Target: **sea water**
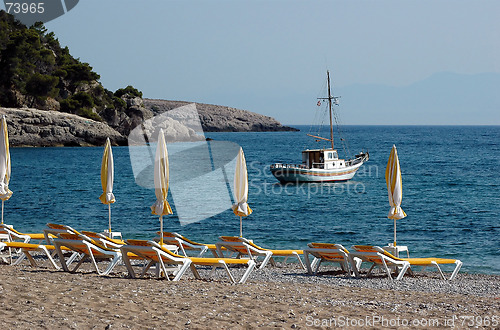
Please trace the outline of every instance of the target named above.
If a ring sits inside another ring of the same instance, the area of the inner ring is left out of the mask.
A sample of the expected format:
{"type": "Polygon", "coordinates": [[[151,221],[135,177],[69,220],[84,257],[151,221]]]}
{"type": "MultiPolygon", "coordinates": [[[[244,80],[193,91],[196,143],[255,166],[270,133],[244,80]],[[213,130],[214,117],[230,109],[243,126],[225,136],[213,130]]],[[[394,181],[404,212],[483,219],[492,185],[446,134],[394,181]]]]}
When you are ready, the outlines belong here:
{"type": "MultiPolygon", "coordinates": [[[[309,127],[299,127],[301,132],[204,133],[213,140],[211,152],[216,155],[216,142],[229,141],[234,145],[228,156],[235,155],[236,145],[243,147],[248,167],[249,185],[248,203],[253,210],[251,215],[243,219],[243,235],[264,247],[304,249],[309,242],[339,243],[348,248],[355,244],[386,245],[394,240],[394,222],[387,218],[389,208],[385,176],[385,169],[392,145],[397,145],[403,180],[403,209],[408,217],[397,221],[397,244],[408,246],[411,257],[428,256],[458,258],[464,262],[463,271],[500,275],[500,126],[345,126],[344,130],[352,154],[368,150],[371,157],[350,182],[315,184],[281,184],[270,174],[269,165],[276,162],[300,163],[302,149],[324,147],[305,135],[309,127]]],[[[98,200],[101,193],[100,170],[103,148],[11,148],[12,171],[10,189],[15,193],[4,205],[4,221],[22,232],[40,232],[48,222],[67,224],[77,229],[99,231],[107,228],[109,208],[98,200]]],[[[225,194],[203,186],[212,182],[199,175],[196,162],[189,161],[190,153],[181,165],[173,155],[171,173],[175,169],[196,173],[191,179],[174,187],[169,196],[175,214],[164,217],[164,230],[178,232],[196,241],[214,243],[220,235],[239,235],[239,220],[230,209],[233,171],[227,170],[217,184],[227,186],[225,194]],[[204,213],[195,221],[185,223],[175,210],[199,210],[204,195],[214,205],[223,200],[225,211],[218,214],[204,213]],[[204,192],[195,198],[189,198],[191,192],[204,192]],[[185,196],[177,192],[179,187],[186,192],[185,196]]],[[[158,217],[151,214],[150,207],[156,200],[154,190],[135,179],[128,147],[113,147],[115,170],[114,191],[117,202],[111,205],[112,230],[121,232],[125,238],[154,238],[159,228],[158,217]]],[[[212,170],[217,171],[216,157],[212,155],[212,170]]],[[[338,138],[336,148],[343,154],[342,145],[338,138]]]]}

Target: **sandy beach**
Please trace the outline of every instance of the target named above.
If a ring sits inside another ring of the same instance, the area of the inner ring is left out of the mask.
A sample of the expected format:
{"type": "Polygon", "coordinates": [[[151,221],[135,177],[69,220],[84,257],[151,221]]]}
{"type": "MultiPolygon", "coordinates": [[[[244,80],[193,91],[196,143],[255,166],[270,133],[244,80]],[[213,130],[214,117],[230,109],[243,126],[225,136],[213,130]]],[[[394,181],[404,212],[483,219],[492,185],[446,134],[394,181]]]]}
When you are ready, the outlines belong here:
{"type": "MultiPolygon", "coordinates": [[[[246,284],[230,284],[223,271],[218,271],[211,280],[195,280],[189,272],[178,283],[151,277],[140,279],[128,279],[125,267],[120,264],[110,276],[99,276],[85,263],[82,270],[74,274],[45,268],[32,268],[26,265],[13,266],[2,264],[0,268],[0,320],[4,329],[42,329],[65,328],[74,329],[171,328],[190,328],[194,329],[215,328],[247,329],[256,328],[327,328],[331,327],[362,328],[468,328],[473,327],[500,328],[500,276],[460,273],[455,281],[450,282],[439,279],[436,273],[428,272],[405,277],[402,281],[390,281],[382,275],[371,278],[351,279],[327,266],[318,276],[310,276],[295,264],[254,271],[246,284]]],[[[240,276],[243,270],[233,269],[234,276],[240,276]]],[[[203,270],[200,274],[206,279],[209,270],[203,270]]]]}

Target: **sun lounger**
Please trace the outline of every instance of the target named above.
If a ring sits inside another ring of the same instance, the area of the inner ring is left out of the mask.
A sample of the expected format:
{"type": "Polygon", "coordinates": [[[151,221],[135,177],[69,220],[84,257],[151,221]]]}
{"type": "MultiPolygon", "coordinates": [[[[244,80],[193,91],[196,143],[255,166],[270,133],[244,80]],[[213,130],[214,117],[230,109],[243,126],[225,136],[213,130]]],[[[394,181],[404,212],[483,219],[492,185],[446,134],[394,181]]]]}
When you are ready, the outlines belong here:
{"type": "Polygon", "coordinates": [[[148,265],[143,270],[141,277],[153,263],[157,263],[165,274],[172,272],[175,276],[173,281],[178,281],[189,267],[196,279],[201,279],[201,278],[195,266],[208,266],[212,267],[212,271],[219,267],[224,268],[230,278],[231,282],[236,283],[227,265],[246,265],[248,268],[238,283],[244,283],[255,266],[254,260],[246,260],[226,258],[214,258],[186,257],[176,254],[158,243],[153,241],[135,240],[127,240],[128,245],[122,246],[121,250],[124,257],[123,259],[131,277],[135,279],[135,274],[130,261],[125,253],[132,253],[148,261],[148,265]],[[167,268],[166,265],[176,266],[173,268],[167,268]]]}
{"type": "MultiPolygon", "coordinates": [[[[309,248],[304,250],[304,256],[307,269],[309,274],[315,274],[318,272],[320,265],[324,262],[328,262],[339,263],[342,270],[348,274],[348,276],[352,276],[349,270],[350,266],[349,256],[349,252],[346,248],[339,244],[321,243],[309,243],[308,246],[309,248]],[[309,254],[315,257],[311,263],[309,258],[309,254]]],[[[355,257],[355,267],[358,268],[361,263],[361,259],[355,257]]]]}
{"type": "Polygon", "coordinates": [[[17,265],[21,263],[24,259],[24,257],[27,257],[32,267],[39,267],[35,260],[31,254],[33,252],[43,252],[46,256],[52,266],[56,269],[60,268],[55,262],[52,256],[50,251],[55,251],[55,247],[52,245],[34,244],[30,243],[18,242],[4,242],[0,244],[0,251],[2,246],[6,248],[20,249],[24,255],[17,258],[13,265],[17,265]]]}
{"type": "MultiPolygon", "coordinates": [[[[42,245],[41,243],[45,238],[44,233],[22,233],[14,229],[12,226],[4,224],[0,224],[0,234],[4,238],[5,242],[9,242],[14,244],[8,244],[3,247],[6,253],[5,255],[10,257],[10,264],[16,265],[21,263],[25,257],[31,258],[30,261],[33,266],[34,261],[31,257],[30,252],[39,251],[46,252],[44,246],[45,246],[50,250],[54,251],[53,246],[49,245],[42,245]],[[38,240],[38,244],[24,245],[24,250],[19,243],[27,244],[29,243],[33,243],[33,240],[38,240]],[[13,256],[18,255],[18,257],[14,262],[12,256],[13,258],[12,250],[16,251],[13,256]],[[34,246],[41,246],[38,248],[34,248],[34,246]]],[[[50,257],[51,261],[53,261],[52,256],[50,257]]]]}
{"type": "MultiPolygon", "coordinates": [[[[184,256],[188,256],[187,251],[194,251],[198,252],[197,257],[202,257],[207,251],[211,251],[214,257],[219,257],[217,252],[217,248],[215,244],[209,244],[199,243],[191,240],[175,232],[169,233],[171,232],[163,232],[163,239],[164,243],[168,244],[177,245],[181,250],[184,256]]],[[[160,235],[160,231],[156,234],[160,235]]],[[[227,249],[223,249],[224,251],[227,249]]]]}
{"type": "MultiPolygon", "coordinates": [[[[12,226],[4,224],[0,224],[0,242],[6,243],[15,241],[20,240],[26,243],[30,241],[30,237],[26,235],[22,235],[15,232],[12,228],[12,226]]],[[[22,251],[19,249],[14,249],[9,246],[3,245],[0,251],[0,257],[5,263],[12,264],[13,262],[13,255],[19,254],[22,251]]]]}
{"type": "MultiPolygon", "coordinates": [[[[358,257],[364,261],[372,263],[372,265],[368,273],[368,276],[375,266],[382,267],[387,273],[390,279],[392,279],[390,270],[390,266],[394,266],[399,272],[399,273],[396,279],[398,280],[402,278],[408,269],[411,271],[411,266],[420,266],[424,267],[433,266],[437,268],[442,278],[446,279],[439,265],[448,264],[456,264],[455,268],[450,277],[449,280],[453,280],[458,273],[463,263],[459,260],[454,259],[432,258],[398,258],[388,252],[377,246],[372,246],[356,245],[352,247],[355,251],[350,253],[350,261],[354,257],[358,257]]],[[[356,277],[359,277],[359,273],[355,269],[356,277]]]]}
{"type": "Polygon", "coordinates": [[[82,234],[64,233],[59,233],[57,238],[53,239],[53,241],[63,269],[68,272],[75,272],[81,265],[84,261],[90,259],[93,266],[99,275],[108,275],[115,266],[122,258],[120,250],[109,248],[90,238],[82,234]],[[63,246],[75,252],[79,253],[82,257],[76,266],[71,270],[69,270],[68,265],[63,254],[63,246]],[[110,260],[108,267],[103,271],[100,270],[97,265],[97,260],[110,260]]]}
{"type": "Polygon", "coordinates": [[[33,240],[38,240],[38,243],[41,243],[44,239],[45,241],[45,237],[44,233],[22,233],[18,231],[11,226],[4,224],[0,224],[0,233],[4,233],[10,235],[12,241],[19,239],[23,240],[26,243],[30,242],[33,240]]]}
{"type": "Polygon", "coordinates": [[[277,265],[272,257],[285,257],[284,263],[290,257],[296,257],[303,269],[306,269],[300,257],[303,253],[303,250],[276,250],[266,249],[256,245],[251,241],[242,237],[219,236],[220,241],[216,243],[219,255],[222,255],[222,248],[226,248],[228,251],[237,252],[237,258],[243,257],[247,257],[252,260],[262,255],[264,258],[259,268],[260,269],[264,268],[269,261],[273,266],[277,265]]]}

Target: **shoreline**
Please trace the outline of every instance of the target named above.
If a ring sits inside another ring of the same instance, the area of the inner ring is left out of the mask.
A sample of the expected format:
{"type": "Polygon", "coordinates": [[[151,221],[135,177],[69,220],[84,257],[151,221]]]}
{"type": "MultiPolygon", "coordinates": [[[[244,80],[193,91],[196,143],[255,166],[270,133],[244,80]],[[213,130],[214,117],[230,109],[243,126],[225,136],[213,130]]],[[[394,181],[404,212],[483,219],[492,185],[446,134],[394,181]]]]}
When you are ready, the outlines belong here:
{"type": "MultiPolygon", "coordinates": [[[[460,273],[454,281],[441,281],[435,272],[417,272],[414,277],[406,276],[402,281],[389,281],[386,276],[378,275],[373,278],[350,279],[338,272],[337,268],[326,265],[318,276],[311,276],[295,264],[253,271],[246,284],[230,284],[224,271],[219,270],[211,280],[195,280],[189,271],[177,283],[153,278],[135,279],[126,278],[127,271],[123,265],[118,265],[110,276],[99,276],[91,270],[89,263],[84,263],[82,270],[74,274],[42,268],[31,268],[25,264],[17,266],[0,265],[0,293],[3,298],[0,303],[0,307],[4,312],[0,318],[5,327],[22,329],[37,328],[47,329],[57,327],[77,329],[98,328],[112,329],[129,328],[231,328],[235,329],[263,327],[296,328],[325,328],[345,325],[349,328],[397,327],[410,328],[451,328],[452,322],[456,329],[478,326],[500,327],[500,276],[460,273]]],[[[243,269],[231,269],[236,278],[241,276],[243,269]]],[[[207,278],[209,271],[203,269],[199,272],[203,278],[207,278]]]]}

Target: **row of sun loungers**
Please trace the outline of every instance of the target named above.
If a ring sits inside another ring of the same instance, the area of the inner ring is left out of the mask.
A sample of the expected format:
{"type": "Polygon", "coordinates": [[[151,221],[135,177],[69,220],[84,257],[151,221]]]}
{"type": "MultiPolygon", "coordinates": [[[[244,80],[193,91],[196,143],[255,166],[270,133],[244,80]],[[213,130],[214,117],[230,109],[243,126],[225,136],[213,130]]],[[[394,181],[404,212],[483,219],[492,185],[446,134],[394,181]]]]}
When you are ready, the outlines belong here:
{"type": "Polygon", "coordinates": [[[308,249],[304,250],[304,256],[309,274],[313,274],[317,272],[322,262],[332,262],[339,263],[340,267],[351,277],[351,271],[355,277],[360,277],[359,269],[362,263],[366,262],[371,264],[367,274],[369,277],[374,268],[378,267],[385,271],[390,279],[392,279],[391,270],[395,270],[397,274],[396,279],[400,281],[407,271],[411,272],[411,266],[432,267],[436,267],[442,279],[447,279],[441,269],[440,265],[450,264],[454,264],[455,267],[449,279],[452,280],[456,277],[463,263],[459,260],[455,259],[433,258],[400,258],[395,256],[378,246],[356,245],[352,246],[353,251],[348,251],[346,248],[339,244],[309,243],[308,249]],[[309,255],[315,256],[314,260],[310,262],[309,255]]]}
{"type": "Polygon", "coordinates": [[[298,260],[299,265],[310,274],[316,274],[323,263],[330,262],[338,263],[347,276],[360,277],[361,263],[372,264],[367,273],[369,277],[375,268],[380,268],[392,281],[394,272],[398,281],[407,273],[412,273],[412,267],[419,266],[424,268],[432,266],[436,267],[441,277],[446,278],[439,265],[454,264],[455,267],[449,279],[453,280],[457,275],[462,265],[461,260],[436,258],[399,258],[377,246],[353,245],[350,251],[340,244],[310,243],[306,250],[275,250],[262,248],[250,240],[240,237],[221,236],[216,244],[205,244],[192,241],[177,233],[163,233],[163,245],[154,240],[124,240],[112,239],[102,234],[88,231],[79,232],[68,226],[49,223],[43,233],[37,234],[21,233],[9,226],[1,225],[0,234],[11,238],[0,242],[0,250],[9,253],[3,255],[3,259],[10,258],[10,263],[18,264],[26,258],[34,268],[38,265],[32,253],[43,253],[52,268],[75,272],[85,261],[89,261],[99,275],[108,275],[117,264],[124,263],[131,278],[135,278],[137,266],[142,266],[140,276],[144,276],[154,265],[157,277],[163,276],[177,282],[189,268],[196,279],[201,278],[197,267],[212,267],[211,276],[218,267],[224,269],[230,281],[236,282],[229,268],[236,266],[247,268],[238,282],[244,283],[256,266],[256,261],[261,260],[259,270],[269,264],[276,266],[276,257],[283,257],[285,263],[290,257],[298,260]],[[104,269],[100,269],[98,263],[101,259],[109,262],[104,269]],[[19,251],[18,257],[13,261],[11,251],[19,251]],[[208,251],[212,252],[212,257],[204,257],[208,251]],[[59,267],[55,260],[56,254],[61,266],[59,267]]]}

